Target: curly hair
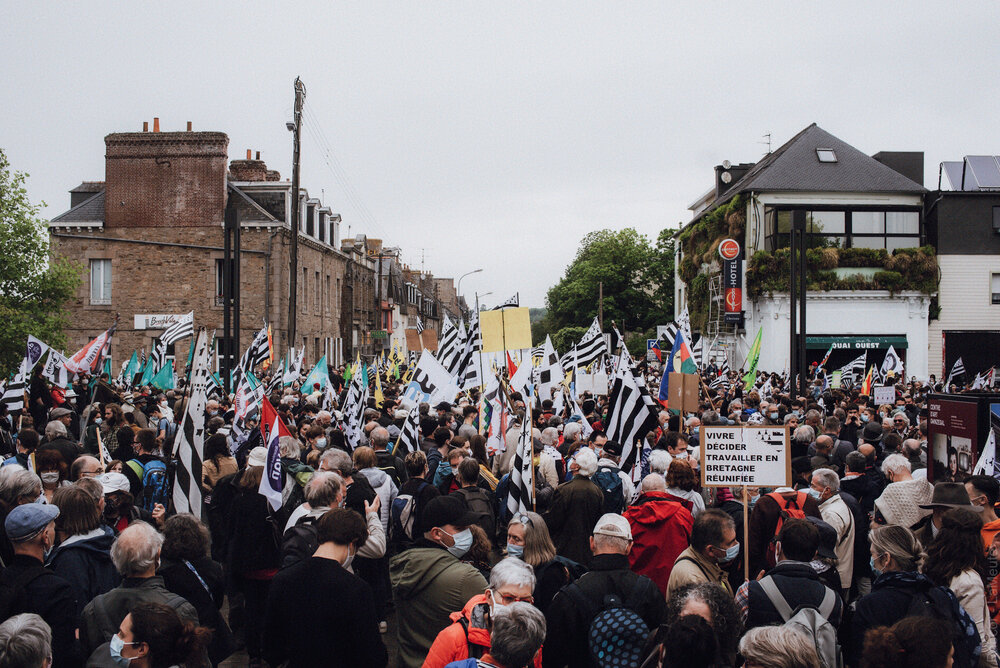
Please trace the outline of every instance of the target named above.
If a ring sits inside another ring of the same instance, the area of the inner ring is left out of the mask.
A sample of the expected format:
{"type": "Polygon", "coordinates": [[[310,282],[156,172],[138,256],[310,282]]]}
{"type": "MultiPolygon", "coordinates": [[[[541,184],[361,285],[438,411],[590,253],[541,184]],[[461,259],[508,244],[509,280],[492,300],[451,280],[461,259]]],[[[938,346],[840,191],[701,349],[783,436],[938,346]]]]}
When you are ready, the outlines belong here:
{"type": "Polygon", "coordinates": [[[719,645],[719,649],[723,657],[735,657],[739,640],[744,630],[739,613],[732,596],[716,583],[700,582],[682,586],[672,593],[667,602],[667,609],[663,627],[669,627],[676,623],[681,617],[689,613],[684,610],[690,601],[702,602],[711,612],[711,625],[715,632],[719,645]]]}
{"type": "Polygon", "coordinates": [[[924,574],[937,585],[948,587],[952,579],[964,571],[971,569],[976,571],[984,579],[986,575],[987,563],[983,548],[981,533],[983,522],[977,514],[964,508],[954,508],[943,514],[941,530],[928,547],[923,569],[924,574]]]}
{"type": "Polygon", "coordinates": [[[687,491],[691,491],[695,489],[698,480],[691,466],[686,460],[674,459],[670,464],[666,476],[666,483],[668,487],[672,487],[687,491]]]}
{"type": "Polygon", "coordinates": [[[871,629],[866,633],[861,661],[861,668],[934,668],[945,665],[952,646],[952,636],[947,622],[929,617],[906,617],[890,627],[878,627],[871,629]]]}
{"type": "Polygon", "coordinates": [[[210,546],[210,535],[207,527],[198,520],[192,513],[182,513],[168,518],[163,527],[164,541],[161,554],[163,559],[184,560],[190,561],[206,556],[210,546]]]}

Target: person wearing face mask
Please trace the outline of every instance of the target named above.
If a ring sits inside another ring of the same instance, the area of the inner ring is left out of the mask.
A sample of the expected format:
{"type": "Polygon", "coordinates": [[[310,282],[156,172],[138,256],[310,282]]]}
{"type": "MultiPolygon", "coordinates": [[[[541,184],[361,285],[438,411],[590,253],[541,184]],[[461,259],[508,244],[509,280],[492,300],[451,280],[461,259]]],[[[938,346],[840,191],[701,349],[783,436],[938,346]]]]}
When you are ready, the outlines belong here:
{"type": "Polygon", "coordinates": [[[988,475],[973,475],[964,484],[973,504],[979,506],[983,509],[980,516],[983,523],[982,534],[984,548],[989,549],[993,543],[995,537],[1000,531],[1000,520],[995,511],[995,507],[1000,498],[1000,482],[988,475]]]}
{"type": "MultiPolygon", "coordinates": [[[[480,658],[491,650],[490,629],[494,611],[518,601],[533,604],[533,592],[536,582],[535,575],[531,567],[519,559],[508,557],[494,566],[490,573],[489,586],[484,593],[473,596],[460,611],[451,614],[453,623],[440,632],[431,647],[422,668],[442,668],[452,662],[473,658],[480,658]]],[[[542,654],[539,650],[530,665],[538,668],[542,667],[542,654]]]]}
{"type": "Polygon", "coordinates": [[[391,559],[390,574],[397,614],[397,637],[399,645],[399,665],[414,668],[421,666],[433,641],[442,630],[451,623],[450,613],[462,609],[468,600],[487,588],[487,582],[475,567],[460,561],[472,546],[473,538],[469,527],[476,519],[476,513],[467,510],[461,499],[449,495],[431,499],[422,511],[421,526],[425,528],[423,536],[410,548],[391,559]]]}
{"type": "Polygon", "coordinates": [[[14,555],[0,575],[0,590],[20,589],[11,602],[6,614],[35,613],[51,627],[53,667],[82,665],[82,656],[76,637],[78,622],[78,611],[76,597],[70,583],[41,564],[55,542],[55,520],[61,511],[54,505],[31,503],[15,507],[8,515],[4,523],[5,534],[13,545],[14,555]]]}
{"type": "Polygon", "coordinates": [[[36,468],[43,485],[43,493],[47,503],[52,503],[52,499],[55,492],[59,487],[69,485],[68,476],[69,468],[59,451],[54,450],[40,450],[36,455],[36,468]]]}
{"type": "Polygon", "coordinates": [[[690,539],[690,546],[675,559],[667,587],[667,597],[684,585],[700,582],[713,582],[724,588],[727,592],[732,593],[726,571],[720,566],[729,564],[739,557],[740,549],[732,517],[719,509],[710,509],[703,512],[695,518],[690,539]]]}
{"type": "Polygon", "coordinates": [[[267,602],[263,630],[264,657],[271,666],[286,665],[290,667],[333,666],[381,667],[388,664],[388,655],[380,634],[373,593],[369,585],[348,570],[359,548],[369,537],[365,520],[357,513],[347,508],[335,508],[324,513],[317,523],[318,547],[313,555],[281,571],[275,576],[267,602]]]}
{"type": "Polygon", "coordinates": [[[177,612],[168,605],[157,603],[143,603],[138,605],[124,618],[108,646],[112,664],[126,668],[157,668],[161,666],[198,665],[211,635],[211,630],[181,619],[177,612]]]}
{"type": "Polygon", "coordinates": [[[813,471],[808,494],[818,501],[822,520],[834,528],[837,533],[837,545],[835,549],[837,557],[842,590],[846,592],[852,585],[854,573],[853,561],[855,538],[858,528],[855,521],[855,515],[840,494],[840,479],[836,472],[827,468],[821,468],[813,471]]]}

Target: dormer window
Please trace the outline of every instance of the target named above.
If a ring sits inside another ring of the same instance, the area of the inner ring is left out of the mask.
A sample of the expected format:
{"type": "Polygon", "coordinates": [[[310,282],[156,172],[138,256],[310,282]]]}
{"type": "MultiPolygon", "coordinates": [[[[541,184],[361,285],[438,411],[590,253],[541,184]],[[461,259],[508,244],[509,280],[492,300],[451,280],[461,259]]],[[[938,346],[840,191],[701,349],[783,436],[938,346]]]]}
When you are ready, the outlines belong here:
{"type": "Polygon", "coordinates": [[[820,162],[827,163],[837,163],[837,157],[835,151],[829,148],[817,148],[816,151],[817,157],[820,162]]]}

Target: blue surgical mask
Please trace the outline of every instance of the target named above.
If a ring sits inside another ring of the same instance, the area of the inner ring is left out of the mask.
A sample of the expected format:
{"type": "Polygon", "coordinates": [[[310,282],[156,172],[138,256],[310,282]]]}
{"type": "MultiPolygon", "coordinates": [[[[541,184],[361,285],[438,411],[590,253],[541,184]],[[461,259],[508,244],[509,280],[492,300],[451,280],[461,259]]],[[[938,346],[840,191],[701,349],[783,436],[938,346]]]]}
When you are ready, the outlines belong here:
{"type": "Polygon", "coordinates": [[[868,414],[867,413],[865,414],[861,414],[860,416],[861,422],[865,423],[869,422],[870,418],[868,414]]]}
{"type": "Polygon", "coordinates": [[[726,549],[726,553],[723,562],[725,563],[730,562],[736,559],[739,555],[740,548],[740,544],[738,542],[733,544],[733,545],[726,549]]]}
{"type": "Polygon", "coordinates": [[[752,510],[756,504],[760,497],[759,494],[758,496],[752,497],[750,498],[749,503],[749,509],[752,510]]]}
{"type": "Polygon", "coordinates": [[[325,438],[318,438],[316,441],[316,447],[319,449],[325,449],[327,446],[327,439],[325,438]]]}
{"type": "Polygon", "coordinates": [[[519,559],[523,559],[524,547],[523,545],[512,544],[508,542],[506,548],[507,555],[511,557],[515,557],[519,559]]]}
{"type": "Polygon", "coordinates": [[[697,426],[692,428],[692,433],[694,436],[698,436],[700,432],[700,426],[697,426]]]}
{"type": "Polygon", "coordinates": [[[822,493],[815,489],[811,487],[807,489],[807,493],[818,501],[822,500],[821,499],[822,493]]]}
{"type": "Polygon", "coordinates": [[[875,562],[875,558],[872,556],[870,559],[870,565],[873,576],[876,578],[882,574],[882,571],[876,567],[875,562]]]}
{"type": "Polygon", "coordinates": [[[448,534],[454,539],[454,545],[446,548],[454,557],[461,559],[469,550],[473,543],[473,537],[470,529],[466,529],[455,534],[448,534]]]}
{"type": "Polygon", "coordinates": [[[772,412],[770,413],[769,414],[769,418],[772,420],[777,420],[779,416],[778,412],[772,412]]]}
{"type": "Polygon", "coordinates": [[[118,666],[125,668],[130,665],[132,659],[121,656],[121,651],[126,644],[128,645],[139,644],[137,643],[126,643],[116,634],[112,636],[110,643],[110,655],[114,663],[118,666]]]}
{"type": "Polygon", "coordinates": [[[94,419],[94,423],[99,426],[102,422],[102,418],[98,417],[94,419]]]}

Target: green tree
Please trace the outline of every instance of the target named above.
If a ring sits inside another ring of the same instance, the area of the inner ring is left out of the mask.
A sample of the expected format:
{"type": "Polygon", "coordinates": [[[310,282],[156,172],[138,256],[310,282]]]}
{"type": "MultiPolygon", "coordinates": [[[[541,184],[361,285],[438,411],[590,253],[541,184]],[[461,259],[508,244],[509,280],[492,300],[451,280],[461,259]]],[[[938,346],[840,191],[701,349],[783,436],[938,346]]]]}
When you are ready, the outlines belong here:
{"type": "Polygon", "coordinates": [[[649,326],[664,325],[674,320],[674,282],[675,260],[675,240],[673,236],[676,230],[669,228],[661,231],[652,254],[652,259],[645,268],[643,274],[644,283],[652,290],[652,305],[649,326]]]}
{"type": "Polygon", "coordinates": [[[30,202],[25,186],[26,174],[12,171],[6,153],[0,148],[0,323],[0,375],[5,378],[17,368],[23,358],[27,336],[30,334],[59,349],[66,345],[63,330],[68,321],[63,306],[74,297],[81,281],[82,268],[62,257],[49,258],[49,242],[46,222],[38,216],[43,205],[35,205],[30,202]]]}
{"type": "Polygon", "coordinates": [[[569,326],[560,329],[552,335],[553,345],[558,352],[565,353],[579,341],[587,331],[588,327],[574,326],[569,326]]]}

